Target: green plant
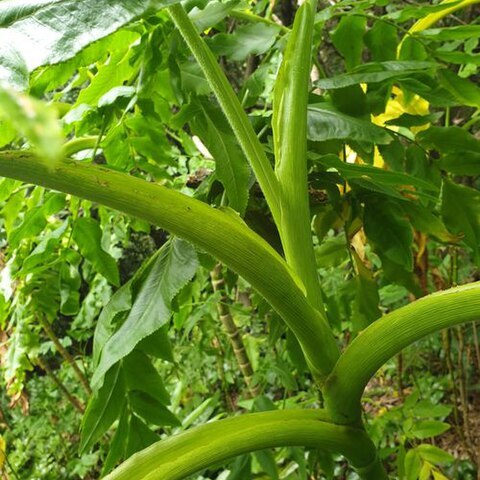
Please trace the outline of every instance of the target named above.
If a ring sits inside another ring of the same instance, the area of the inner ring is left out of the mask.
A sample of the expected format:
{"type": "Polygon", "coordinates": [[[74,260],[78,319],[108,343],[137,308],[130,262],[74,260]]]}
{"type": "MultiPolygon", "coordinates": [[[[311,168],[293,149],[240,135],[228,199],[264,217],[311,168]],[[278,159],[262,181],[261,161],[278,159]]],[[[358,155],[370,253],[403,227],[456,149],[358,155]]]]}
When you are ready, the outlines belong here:
{"type": "MultiPolygon", "coordinates": [[[[86,2],[79,12],[91,22],[93,3],[103,6],[118,22],[102,29],[102,38],[129,22],[164,7],[201,68],[231,128],[226,128],[218,111],[196,98],[170,122],[182,126],[182,114],[196,117],[188,125],[202,139],[217,163],[217,175],[226,190],[218,208],[168,187],[120,171],[134,166],[111,165],[101,166],[68,157],[89,149],[94,157],[103,141],[107,158],[118,154],[109,144],[122,138],[123,118],[136,103],[146,112],[151,112],[150,96],[156,80],[155,33],[145,33],[141,47],[149,51],[131,80],[129,68],[137,61],[135,49],[111,53],[97,75],[109,76],[109,65],[125,68],[125,84],[103,93],[101,80],[82,91],[71,118],[80,117],[79,132],[94,121],[80,109],[90,94],[102,113],[99,137],[78,137],[64,144],[54,111],[7,87],[1,88],[5,124],[18,128],[34,147],[0,152],[0,175],[101,204],[164,229],[175,235],[114,294],[99,318],[94,344],[93,396],[84,416],[82,450],[89,449],[116,419],[120,419],[103,472],[139,448],[121,443],[128,430],[141,432],[151,446],[132,456],[105,477],[109,479],[180,479],[244,453],[274,447],[301,445],[344,455],[362,479],[387,479],[387,473],[363,424],[361,399],[368,381],[388,361],[413,342],[442,329],[477,320],[480,310],[480,284],[471,283],[432,294],[381,316],[374,279],[358,253],[349,247],[362,226],[386,274],[419,295],[413,279],[412,231],[408,223],[447,244],[456,245],[461,238],[478,259],[478,191],[455,183],[451,175],[478,175],[478,140],[459,127],[431,127],[414,135],[410,129],[435,121],[435,116],[407,112],[391,124],[410,140],[409,157],[422,159],[407,173],[394,169],[400,142],[391,129],[371,124],[369,115],[383,112],[395,81],[405,96],[419,94],[430,101],[444,94],[446,104],[480,108],[478,87],[424,56],[428,44],[414,35],[453,11],[444,5],[412,27],[399,47],[399,60],[383,59],[362,67],[360,53],[350,46],[356,29],[364,30],[367,16],[361,7],[349,14],[344,10],[331,40],[346,62],[347,73],[316,81],[316,86],[330,92],[328,98],[309,91],[317,2],[306,0],[296,13],[273,90],[272,144],[262,143],[234,90],[182,4],[174,1],[152,2],[148,10],[142,2],[86,2]],[[251,285],[283,320],[299,344],[324,407],[247,414],[202,425],[160,442],[136,414],[158,425],[178,426],[178,420],[171,412],[160,380],[147,390],[148,371],[155,375],[148,354],[166,343],[163,328],[169,319],[172,302],[194,275],[199,263],[193,245],[221,262],[251,285]],[[320,284],[316,263],[329,267],[325,248],[337,245],[350,259],[358,291],[352,321],[355,338],[341,353],[334,310],[320,284]],[[263,194],[281,243],[281,253],[243,221],[250,175],[241,154],[247,159],[263,194]],[[378,149],[391,169],[346,163],[347,145],[373,163],[378,149]],[[312,184],[331,193],[330,205],[310,206],[309,188],[312,184]],[[426,150],[441,152],[440,166],[432,168],[426,150]],[[330,238],[328,231],[335,224],[343,225],[345,237],[330,238]],[[430,212],[442,191],[442,219],[430,212]],[[455,201],[464,202],[465,219],[456,219],[455,201]],[[316,208],[317,246],[311,231],[311,211],[316,208]],[[451,147],[465,149],[465,161],[459,161],[451,147]],[[129,402],[113,402],[128,392],[129,402]],[[114,139],[102,137],[111,121],[114,125],[107,133],[114,139]],[[428,172],[417,176],[422,161],[428,172]],[[368,96],[360,87],[361,82],[369,85],[368,96]]],[[[10,83],[25,86],[27,70],[66,60],[75,71],[96,49],[81,37],[82,22],[70,18],[71,36],[65,36],[55,52],[46,51],[41,63],[32,59],[26,69],[5,62],[10,83]]],[[[115,288],[121,283],[112,256],[99,246],[101,233],[96,219],[77,215],[71,234],[83,257],[115,288]]],[[[29,13],[52,22],[58,6],[68,8],[72,1],[0,5],[4,27],[20,32],[29,25],[29,13]]],[[[42,231],[49,217],[62,209],[66,198],[53,194],[30,221],[42,231]]],[[[275,36],[281,29],[233,4],[217,2],[217,9],[275,28],[275,36]]],[[[67,255],[69,269],[61,272],[66,283],[74,284],[80,259],[72,253],[67,255]]],[[[56,69],[40,71],[35,86],[40,93],[51,81],[56,69]]],[[[128,128],[148,131],[148,122],[135,118],[128,128]]],[[[166,69],[173,78],[178,67],[170,57],[166,69]]],[[[66,314],[74,300],[68,295],[61,302],[66,314]]],[[[163,10],[155,20],[172,27],[163,10]]],[[[145,161],[142,167],[160,178],[161,174],[145,161]]],[[[24,238],[18,232],[7,240],[14,245],[24,238]]],[[[389,27],[388,18],[375,23],[377,30],[389,27]]],[[[128,148],[142,149],[141,135],[128,148]]],[[[479,2],[467,1],[454,5],[459,8],[479,2]]],[[[171,48],[182,40],[175,36],[171,48]]],[[[139,39],[132,28],[133,43],[139,39]]],[[[456,36],[446,28],[442,34],[456,36]]]]}

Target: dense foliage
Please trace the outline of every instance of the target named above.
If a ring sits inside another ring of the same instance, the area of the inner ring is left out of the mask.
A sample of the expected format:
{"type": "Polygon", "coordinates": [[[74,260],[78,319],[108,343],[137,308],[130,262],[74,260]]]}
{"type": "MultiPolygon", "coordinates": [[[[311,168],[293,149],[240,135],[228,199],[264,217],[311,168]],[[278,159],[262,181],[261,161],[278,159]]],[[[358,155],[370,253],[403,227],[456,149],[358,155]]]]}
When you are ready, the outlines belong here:
{"type": "MultiPolygon", "coordinates": [[[[250,412],[318,408],[324,404],[322,376],[302,338],[274,303],[276,273],[292,272],[291,285],[308,298],[310,310],[323,311],[342,351],[381,317],[431,293],[478,280],[480,252],[480,173],[479,2],[388,2],[380,0],[299,3],[316,6],[311,45],[302,45],[302,27],[291,26],[303,13],[293,1],[198,0],[182,2],[188,17],[183,21],[176,1],[0,1],[0,176],[1,241],[0,356],[2,371],[0,406],[0,468],[5,479],[98,479],[135,453],[162,439],[207,422],[250,412]],[[178,216],[159,226],[151,225],[147,203],[157,201],[153,190],[140,191],[140,183],[126,184],[115,204],[107,199],[121,173],[163,186],[216,208],[202,219],[195,210],[185,226],[173,195],[169,208],[178,216]],[[222,85],[207,63],[217,59],[264,150],[246,147],[225,106],[236,104],[217,96],[222,85]],[[302,134],[301,104],[307,105],[305,131],[308,140],[305,165],[287,163],[289,149],[302,134]],[[50,185],[43,177],[60,170],[63,161],[72,168],[85,165],[85,183],[68,186],[71,176],[50,185]],[[189,17],[213,54],[202,63],[185,33],[189,17]],[[235,240],[245,247],[224,260],[223,245],[207,245],[202,237],[189,238],[189,225],[235,248],[235,240]],[[262,161],[274,166],[287,200],[279,205],[262,161]],[[241,270],[241,259],[258,246],[264,264],[241,270]],[[302,63],[310,79],[308,92],[291,89],[302,63]],[[106,192],[92,200],[87,176],[106,192]],[[16,171],[33,151],[30,174],[16,171]],[[305,167],[308,195],[295,182],[305,167]],[[313,253],[298,255],[307,234],[313,253]],[[302,231],[304,212],[313,227],[302,231]],[[309,281],[319,276],[321,289],[309,281]],[[272,286],[261,291],[262,279],[272,286]],[[280,264],[275,251],[288,260],[280,264]]],[[[363,400],[366,428],[390,474],[401,479],[477,478],[480,442],[480,355],[478,325],[470,321],[424,339],[389,360],[366,388],[363,400]]],[[[246,452],[227,462],[214,463],[193,477],[197,479],[268,479],[359,478],[343,456],[287,443],[281,448],[246,452]]],[[[417,316],[421,322],[442,312],[430,311],[417,316]]]]}

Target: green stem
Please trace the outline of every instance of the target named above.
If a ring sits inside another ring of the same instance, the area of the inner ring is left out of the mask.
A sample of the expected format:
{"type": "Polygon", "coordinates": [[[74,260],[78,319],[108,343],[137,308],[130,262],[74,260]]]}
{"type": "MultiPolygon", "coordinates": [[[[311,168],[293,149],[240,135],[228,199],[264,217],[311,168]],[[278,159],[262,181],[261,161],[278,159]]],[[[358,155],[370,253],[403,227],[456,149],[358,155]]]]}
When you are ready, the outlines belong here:
{"type": "Polygon", "coordinates": [[[170,15],[185,41],[199,64],[217,99],[239,143],[253,170],[275,219],[279,219],[279,208],[277,194],[278,184],[269,161],[259,140],[238,98],[213,54],[201,37],[184,9],[179,3],[168,8],[170,15]]]}
{"type": "Polygon", "coordinates": [[[354,424],[359,423],[361,418],[360,401],[363,392],[369,380],[382,365],[401,351],[405,347],[431,333],[456,325],[477,320],[480,315],[480,281],[429,295],[384,316],[361,332],[344,352],[327,380],[324,391],[325,404],[336,423],[354,424]]]}
{"type": "Polygon", "coordinates": [[[282,33],[286,34],[290,32],[289,28],[273,21],[271,19],[259,16],[252,13],[247,10],[233,10],[229,13],[232,17],[249,22],[258,23],[262,23],[279,28],[282,33]]]}
{"type": "Polygon", "coordinates": [[[73,139],[63,145],[62,152],[62,156],[69,157],[74,154],[81,151],[91,149],[95,149],[98,141],[98,136],[87,136],[73,139]]]}
{"type": "Polygon", "coordinates": [[[308,299],[320,312],[324,310],[312,239],[307,176],[307,111],[311,65],[311,59],[315,6],[317,2],[305,1],[296,14],[293,28],[278,76],[274,92],[273,127],[276,163],[275,173],[280,184],[281,218],[279,228],[286,259],[305,284],[308,299]]]}
{"type": "Polygon", "coordinates": [[[343,454],[358,471],[363,479],[380,480],[387,478],[377,459],[374,445],[363,430],[335,425],[329,422],[325,412],[317,410],[285,410],[244,415],[203,425],[161,441],[134,455],[106,477],[105,480],[180,480],[210,466],[224,462],[237,455],[268,448],[284,446],[305,446],[343,454]]]}
{"type": "Polygon", "coordinates": [[[118,210],[161,227],[191,242],[212,255],[243,277],[264,297],[287,323],[299,340],[314,375],[320,383],[331,370],[340,354],[334,337],[326,321],[307,301],[301,283],[278,253],[264,240],[247,227],[240,219],[180,193],[135,177],[95,165],[90,165],[71,160],[64,160],[54,166],[28,152],[0,152],[0,175],[20,180],[78,196],[118,210]]]}

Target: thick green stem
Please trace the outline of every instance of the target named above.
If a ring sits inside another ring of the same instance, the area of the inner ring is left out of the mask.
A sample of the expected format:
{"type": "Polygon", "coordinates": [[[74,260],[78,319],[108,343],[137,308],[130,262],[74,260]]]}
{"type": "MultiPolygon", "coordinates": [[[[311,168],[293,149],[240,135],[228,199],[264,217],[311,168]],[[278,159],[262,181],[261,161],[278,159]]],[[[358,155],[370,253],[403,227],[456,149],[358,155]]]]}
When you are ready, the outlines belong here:
{"type": "Polygon", "coordinates": [[[185,41],[199,64],[217,99],[239,143],[253,170],[275,219],[279,221],[279,207],[277,195],[278,184],[272,168],[261,144],[238,98],[213,54],[201,37],[182,6],[178,4],[168,8],[169,13],[185,41]]]}
{"type": "Polygon", "coordinates": [[[302,285],[279,254],[264,240],[252,231],[238,218],[180,193],[126,174],[116,172],[100,166],[83,164],[77,161],[65,160],[53,166],[27,152],[0,152],[0,175],[28,182],[75,195],[110,207],[147,221],[191,242],[217,258],[248,281],[272,306],[287,323],[299,340],[314,375],[320,383],[330,372],[339,356],[339,351],[334,337],[325,319],[309,304],[302,289],[302,285]]]}
{"type": "Polygon", "coordinates": [[[324,391],[325,404],[336,423],[352,424],[359,423],[361,419],[360,400],[363,392],[369,380],[382,365],[401,351],[405,347],[431,333],[456,325],[477,320],[480,316],[480,283],[478,282],[432,294],[388,314],[368,327],[347,347],[327,380],[324,391]]]}
{"type": "Polygon", "coordinates": [[[324,310],[321,290],[319,283],[312,238],[307,176],[307,111],[311,65],[313,29],[316,2],[308,0],[300,8],[296,15],[293,27],[278,76],[274,93],[273,125],[276,165],[275,173],[280,184],[280,199],[281,223],[278,225],[286,258],[289,263],[305,284],[308,298],[313,305],[321,311],[324,310]]]}
{"type": "Polygon", "coordinates": [[[228,460],[237,455],[268,448],[284,446],[306,446],[343,454],[358,471],[364,480],[381,480],[387,478],[377,459],[374,445],[363,430],[349,427],[338,426],[329,422],[326,413],[318,410],[285,410],[244,415],[203,425],[161,441],[134,455],[104,479],[107,480],[181,480],[205,468],[228,460]]]}

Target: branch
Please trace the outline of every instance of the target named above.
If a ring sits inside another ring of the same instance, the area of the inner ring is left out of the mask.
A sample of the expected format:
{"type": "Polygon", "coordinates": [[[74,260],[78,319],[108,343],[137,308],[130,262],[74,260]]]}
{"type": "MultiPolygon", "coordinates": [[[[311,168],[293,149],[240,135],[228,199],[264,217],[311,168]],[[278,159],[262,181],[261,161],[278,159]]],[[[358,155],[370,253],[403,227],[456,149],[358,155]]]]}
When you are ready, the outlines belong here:
{"type": "Polygon", "coordinates": [[[218,259],[240,275],[264,297],[287,323],[299,340],[314,375],[320,383],[331,370],[339,355],[337,344],[325,318],[309,304],[305,297],[301,283],[276,251],[264,240],[248,228],[241,219],[234,214],[229,214],[180,193],[129,175],[94,165],[88,165],[72,160],[64,160],[53,166],[27,152],[0,152],[0,175],[64,192],[102,204],[161,227],[189,241],[218,259]]]}
{"type": "Polygon", "coordinates": [[[363,430],[335,425],[329,422],[324,412],[320,410],[285,410],[242,415],[229,419],[217,421],[200,426],[156,443],[131,457],[110,474],[103,480],[182,480],[203,469],[226,461],[235,456],[262,449],[287,446],[304,446],[322,449],[344,455],[359,471],[362,478],[373,480],[382,480],[387,478],[378,463],[374,445],[363,430]]]}
{"type": "Polygon", "coordinates": [[[325,403],[337,423],[353,424],[360,421],[361,413],[359,405],[362,394],[369,380],[382,365],[397,354],[404,348],[427,335],[458,324],[477,320],[480,316],[480,281],[429,295],[386,315],[361,332],[343,353],[326,382],[324,393],[325,403]]]}

